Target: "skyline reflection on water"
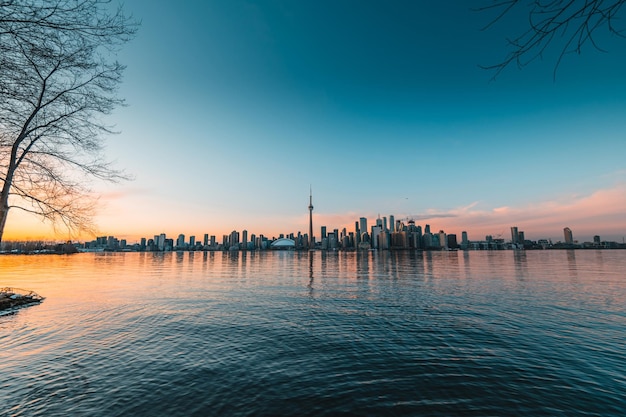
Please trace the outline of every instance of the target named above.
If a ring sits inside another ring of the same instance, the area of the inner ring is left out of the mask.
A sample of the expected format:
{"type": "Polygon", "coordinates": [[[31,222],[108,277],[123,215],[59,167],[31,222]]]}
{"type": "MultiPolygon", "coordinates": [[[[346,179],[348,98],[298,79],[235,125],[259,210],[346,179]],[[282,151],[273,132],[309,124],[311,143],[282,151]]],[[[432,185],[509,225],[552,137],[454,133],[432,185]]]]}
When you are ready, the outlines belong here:
{"type": "Polygon", "coordinates": [[[234,252],[103,253],[62,256],[0,255],[0,285],[31,289],[47,298],[42,304],[0,316],[0,416],[88,415],[404,415],[626,415],[626,356],[623,339],[626,329],[626,251],[376,252],[372,252],[234,252]]]}

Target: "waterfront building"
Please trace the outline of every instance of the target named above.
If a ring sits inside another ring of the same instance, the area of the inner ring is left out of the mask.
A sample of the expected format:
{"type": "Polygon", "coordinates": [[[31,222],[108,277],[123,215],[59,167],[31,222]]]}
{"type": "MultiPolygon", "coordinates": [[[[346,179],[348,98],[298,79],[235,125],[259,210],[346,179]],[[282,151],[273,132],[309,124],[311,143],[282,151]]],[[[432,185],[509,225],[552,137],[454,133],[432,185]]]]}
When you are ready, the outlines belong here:
{"type": "Polygon", "coordinates": [[[336,232],[332,232],[327,234],[328,238],[327,236],[328,244],[328,249],[329,249],[333,250],[338,249],[338,236],[334,233],[336,232]]]}
{"type": "Polygon", "coordinates": [[[163,251],[165,250],[166,242],[166,235],[165,233],[161,233],[159,236],[155,236],[155,237],[157,240],[157,247],[159,251],[163,251]]]}
{"type": "Polygon", "coordinates": [[[390,247],[390,234],[388,230],[383,230],[379,233],[378,238],[378,249],[383,250],[388,250],[390,247]]]}
{"type": "Polygon", "coordinates": [[[433,235],[429,232],[425,232],[423,236],[423,245],[424,249],[429,249],[433,247],[433,235]]]}
{"type": "Polygon", "coordinates": [[[185,235],[183,234],[179,234],[176,242],[176,246],[179,248],[184,248],[185,244],[185,235]]]}
{"type": "Polygon", "coordinates": [[[195,235],[191,235],[193,236],[190,236],[190,240],[189,245],[192,249],[194,247],[196,242],[195,241],[195,235]]]}
{"type": "Polygon", "coordinates": [[[395,219],[394,215],[390,215],[389,218],[390,231],[391,233],[395,232],[395,219]]]}
{"type": "Polygon", "coordinates": [[[209,236],[208,234],[204,234],[203,244],[204,246],[208,246],[209,242],[209,236]]]}
{"type": "Polygon", "coordinates": [[[111,250],[115,250],[119,249],[119,241],[113,236],[108,236],[107,241],[107,246],[106,244],[107,249],[111,250]]]}
{"type": "Polygon", "coordinates": [[[243,230],[242,233],[242,240],[241,245],[243,250],[247,250],[248,246],[248,232],[247,230],[243,230]]]}
{"type": "Polygon", "coordinates": [[[440,230],[438,234],[439,243],[439,247],[440,247],[443,249],[447,249],[448,247],[447,242],[447,238],[446,233],[442,230],[440,230]]]}
{"type": "Polygon", "coordinates": [[[439,233],[431,233],[431,248],[434,249],[439,249],[441,248],[440,237],[439,233]]]}
{"type": "Polygon", "coordinates": [[[458,247],[457,238],[456,234],[448,234],[447,237],[447,244],[449,249],[457,249],[458,247]]]}
{"type": "Polygon", "coordinates": [[[538,246],[539,246],[543,249],[545,249],[551,246],[551,242],[547,239],[539,239],[537,242],[538,246]]]}
{"type": "Polygon", "coordinates": [[[512,227],[511,228],[511,243],[513,244],[517,244],[519,240],[519,238],[518,227],[514,226],[512,227]]]}
{"type": "Polygon", "coordinates": [[[240,239],[240,233],[235,230],[231,232],[229,242],[229,246],[238,246],[240,239]]]}
{"type": "Polygon", "coordinates": [[[375,225],[377,226],[372,226],[371,231],[371,247],[375,249],[379,249],[379,234],[381,233],[382,229],[382,225],[375,225]]]}
{"type": "Polygon", "coordinates": [[[359,220],[359,229],[362,234],[368,232],[367,221],[367,219],[363,217],[362,216],[359,220]]]}
{"type": "Polygon", "coordinates": [[[250,245],[252,249],[254,249],[258,248],[257,243],[257,239],[255,234],[251,234],[250,238],[249,247],[250,245]]]}
{"type": "Polygon", "coordinates": [[[408,249],[409,247],[408,236],[408,232],[404,231],[399,231],[391,233],[390,238],[391,242],[390,244],[391,248],[398,249],[408,249]]]}
{"type": "Polygon", "coordinates": [[[564,234],[565,243],[568,244],[573,244],[574,242],[572,230],[568,227],[563,228],[564,234]]]}
{"type": "Polygon", "coordinates": [[[423,247],[422,236],[421,227],[417,227],[416,231],[410,233],[411,238],[410,241],[410,247],[414,248],[415,249],[422,249],[423,247]]]}

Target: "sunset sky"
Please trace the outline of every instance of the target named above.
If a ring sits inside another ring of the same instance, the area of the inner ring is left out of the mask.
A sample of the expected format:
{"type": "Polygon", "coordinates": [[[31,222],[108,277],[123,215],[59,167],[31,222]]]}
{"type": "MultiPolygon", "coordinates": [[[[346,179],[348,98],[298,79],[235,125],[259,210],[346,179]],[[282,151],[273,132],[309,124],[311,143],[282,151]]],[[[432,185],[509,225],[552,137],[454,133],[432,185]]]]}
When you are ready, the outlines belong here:
{"type": "MultiPolygon", "coordinates": [[[[133,242],[159,233],[220,236],[236,229],[269,236],[308,230],[309,186],[313,191],[316,236],[321,225],[352,230],[359,217],[393,216],[454,234],[466,230],[473,241],[490,234],[510,238],[510,226],[518,226],[530,239],[549,238],[563,241],[563,227],[571,227],[576,240],[591,240],[593,235],[622,242],[626,228],[626,40],[598,31],[598,43],[606,52],[584,47],[581,55],[567,55],[553,78],[558,48],[520,70],[513,65],[493,80],[494,73],[480,67],[502,61],[507,51],[506,40],[524,30],[528,14],[521,8],[487,30],[481,30],[495,14],[472,10],[491,1],[216,1],[174,1],[126,0],[123,7],[142,22],[139,34],[117,57],[127,68],[119,93],[129,105],[116,111],[111,120],[122,133],[108,138],[106,155],[135,178],[122,184],[94,184],[93,189],[102,194],[96,220],[102,235],[113,235],[133,242]]],[[[49,236],[49,227],[14,210],[8,220],[4,238],[49,236]]]]}

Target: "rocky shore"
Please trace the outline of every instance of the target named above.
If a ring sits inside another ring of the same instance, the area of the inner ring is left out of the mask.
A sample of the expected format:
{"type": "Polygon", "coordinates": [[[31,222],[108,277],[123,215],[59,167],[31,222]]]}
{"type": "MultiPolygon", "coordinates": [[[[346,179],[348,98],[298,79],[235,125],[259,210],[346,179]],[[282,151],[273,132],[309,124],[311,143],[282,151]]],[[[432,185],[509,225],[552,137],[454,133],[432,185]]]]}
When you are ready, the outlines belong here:
{"type": "Polygon", "coordinates": [[[40,303],[44,298],[32,291],[15,288],[6,287],[4,288],[0,288],[0,311],[16,307],[24,306],[24,305],[40,303]]]}

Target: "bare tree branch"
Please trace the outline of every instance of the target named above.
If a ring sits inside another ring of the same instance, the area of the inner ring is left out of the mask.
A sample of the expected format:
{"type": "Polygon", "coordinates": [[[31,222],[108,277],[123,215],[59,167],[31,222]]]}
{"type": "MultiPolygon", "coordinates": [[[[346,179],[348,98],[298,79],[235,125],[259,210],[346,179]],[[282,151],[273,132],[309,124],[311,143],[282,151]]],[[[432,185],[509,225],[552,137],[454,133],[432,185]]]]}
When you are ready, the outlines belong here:
{"type": "Polygon", "coordinates": [[[517,36],[507,40],[510,48],[508,53],[503,60],[495,64],[483,66],[484,69],[494,70],[494,79],[506,68],[515,63],[519,69],[533,61],[544,56],[549,46],[554,46],[558,52],[553,72],[554,78],[565,56],[572,53],[580,54],[586,44],[590,44],[594,48],[600,51],[605,51],[597,41],[595,36],[602,28],[606,28],[606,33],[624,38],[623,29],[618,28],[615,23],[626,0],[498,0],[489,5],[476,10],[486,12],[495,10],[497,14],[483,30],[489,29],[506,16],[518,11],[528,15],[529,22],[528,29],[517,36]]]}
{"type": "Polygon", "coordinates": [[[0,242],[10,207],[37,214],[45,220],[73,231],[93,228],[90,217],[96,204],[88,187],[89,178],[113,181],[128,179],[127,175],[111,166],[101,155],[105,136],[116,132],[102,122],[102,117],[125,103],[116,94],[125,68],[113,58],[117,50],[133,37],[139,24],[119,9],[113,9],[110,0],[0,0],[0,242]]]}

